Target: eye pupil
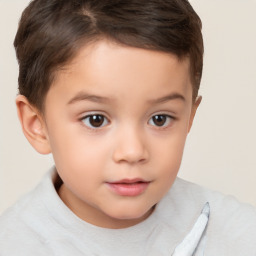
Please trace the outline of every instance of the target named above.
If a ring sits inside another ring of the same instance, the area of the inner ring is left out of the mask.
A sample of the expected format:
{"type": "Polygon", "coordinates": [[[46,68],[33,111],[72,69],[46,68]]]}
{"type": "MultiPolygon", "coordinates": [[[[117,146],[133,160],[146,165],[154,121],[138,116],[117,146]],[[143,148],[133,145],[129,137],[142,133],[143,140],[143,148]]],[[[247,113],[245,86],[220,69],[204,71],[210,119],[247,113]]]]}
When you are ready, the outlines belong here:
{"type": "Polygon", "coordinates": [[[153,121],[156,126],[163,126],[165,124],[166,120],[166,116],[162,115],[157,115],[153,117],[153,121]]]}
{"type": "Polygon", "coordinates": [[[93,115],[89,117],[89,121],[92,126],[95,127],[100,127],[104,122],[104,117],[101,115],[93,115]]]}

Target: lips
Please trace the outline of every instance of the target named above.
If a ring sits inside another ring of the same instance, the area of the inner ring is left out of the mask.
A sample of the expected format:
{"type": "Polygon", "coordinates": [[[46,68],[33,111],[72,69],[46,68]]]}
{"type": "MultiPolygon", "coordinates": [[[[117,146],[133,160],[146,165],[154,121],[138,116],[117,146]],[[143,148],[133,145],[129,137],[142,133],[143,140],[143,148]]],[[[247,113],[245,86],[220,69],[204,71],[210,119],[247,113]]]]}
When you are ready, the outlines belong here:
{"type": "Polygon", "coordinates": [[[113,182],[108,182],[107,184],[111,191],[118,195],[123,196],[133,197],[138,196],[144,192],[146,190],[150,183],[151,182],[140,179],[124,179],[119,181],[113,182]]]}

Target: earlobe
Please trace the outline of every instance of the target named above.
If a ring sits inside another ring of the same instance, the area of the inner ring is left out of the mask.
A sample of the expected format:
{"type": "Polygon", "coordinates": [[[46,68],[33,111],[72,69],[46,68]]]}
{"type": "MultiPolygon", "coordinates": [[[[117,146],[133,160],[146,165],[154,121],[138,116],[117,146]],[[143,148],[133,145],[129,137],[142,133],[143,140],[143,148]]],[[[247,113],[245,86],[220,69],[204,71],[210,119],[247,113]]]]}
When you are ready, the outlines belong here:
{"type": "Polygon", "coordinates": [[[39,112],[35,107],[30,104],[26,97],[22,95],[18,95],[16,99],[17,112],[22,128],[23,132],[25,136],[29,142],[34,148],[37,151],[42,154],[46,154],[51,153],[51,150],[47,134],[47,130],[44,121],[39,112]]]}
{"type": "Polygon", "coordinates": [[[188,133],[190,132],[193,122],[196,112],[202,100],[202,96],[198,96],[193,104],[190,117],[189,124],[188,133]]]}

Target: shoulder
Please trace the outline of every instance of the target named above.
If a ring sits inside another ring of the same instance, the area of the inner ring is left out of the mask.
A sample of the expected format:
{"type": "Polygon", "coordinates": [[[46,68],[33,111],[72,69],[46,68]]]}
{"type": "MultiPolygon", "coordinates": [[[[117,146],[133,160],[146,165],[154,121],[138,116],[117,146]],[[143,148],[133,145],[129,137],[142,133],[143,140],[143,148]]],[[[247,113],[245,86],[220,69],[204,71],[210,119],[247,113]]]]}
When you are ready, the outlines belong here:
{"type": "Polygon", "coordinates": [[[196,205],[200,205],[206,202],[209,202],[211,209],[211,218],[215,223],[219,222],[224,229],[223,223],[230,224],[230,228],[233,227],[238,227],[242,229],[244,225],[247,225],[249,219],[251,227],[253,223],[256,227],[256,208],[248,204],[240,202],[233,196],[223,194],[206,188],[184,180],[177,178],[177,179],[173,187],[169,192],[169,196],[172,197],[180,198],[180,200],[186,202],[186,204],[190,201],[189,205],[193,204],[196,205]]]}
{"type": "Polygon", "coordinates": [[[209,202],[211,211],[207,231],[208,235],[208,247],[218,247],[221,253],[221,247],[225,253],[231,252],[235,255],[243,255],[245,252],[256,253],[256,210],[253,206],[240,202],[234,197],[210,190],[203,187],[181,179],[177,178],[173,186],[167,195],[168,200],[173,201],[180,211],[184,213],[184,219],[189,218],[188,214],[194,215],[206,202],[209,202]],[[218,246],[215,242],[218,241],[218,246]]]}
{"type": "Polygon", "coordinates": [[[33,190],[24,196],[20,199],[11,207],[4,212],[0,217],[0,254],[4,256],[17,255],[27,255],[26,253],[31,251],[31,249],[36,248],[42,248],[41,252],[35,252],[36,255],[46,254],[44,247],[45,239],[41,235],[41,229],[43,228],[39,221],[39,216],[46,215],[45,207],[44,203],[42,199],[45,195],[44,193],[45,177],[42,182],[33,190]]]}
{"type": "MultiPolygon", "coordinates": [[[[35,224],[32,224],[29,219],[30,219],[29,215],[25,214],[29,210],[30,214],[34,214],[34,210],[31,208],[30,204],[32,195],[30,194],[20,200],[13,206],[3,213],[3,214],[0,218],[0,254],[4,256],[15,255],[24,255],[30,250],[32,243],[34,248],[42,248],[43,241],[37,239],[38,235],[35,229],[35,224]]],[[[40,253],[36,255],[41,255],[40,253]]]]}

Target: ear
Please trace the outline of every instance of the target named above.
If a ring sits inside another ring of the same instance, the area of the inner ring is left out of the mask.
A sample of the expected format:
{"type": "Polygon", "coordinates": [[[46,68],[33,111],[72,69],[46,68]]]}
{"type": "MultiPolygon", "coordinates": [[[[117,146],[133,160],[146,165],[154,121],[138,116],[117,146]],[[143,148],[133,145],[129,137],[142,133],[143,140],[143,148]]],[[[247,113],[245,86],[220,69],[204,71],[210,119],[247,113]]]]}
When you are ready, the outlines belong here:
{"type": "Polygon", "coordinates": [[[35,107],[30,104],[26,97],[22,95],[18,95],[16,99],[17,112],[22,128],[23,132],[25,136],[29,142],[34,148],[36,151],[42,154],[47,154],[51,152],[50,144],[48,139],[46,126],[44,120],[41,115],[39,111],[35,107]]]}
{"type": "Polygon", "coordinates": [[[190,117],[189,124],[188,133],[190,132],[193,122],[196,112],[202,100],[202,96],[198,96],[193,104],[190,117]]]}

